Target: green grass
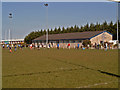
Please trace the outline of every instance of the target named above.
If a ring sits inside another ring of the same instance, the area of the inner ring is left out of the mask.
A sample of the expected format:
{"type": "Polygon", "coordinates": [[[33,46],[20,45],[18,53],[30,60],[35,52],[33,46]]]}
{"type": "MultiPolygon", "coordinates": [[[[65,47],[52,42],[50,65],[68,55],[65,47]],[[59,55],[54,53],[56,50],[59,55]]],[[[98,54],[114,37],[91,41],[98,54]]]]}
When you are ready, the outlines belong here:
{"type": "Polygon", "coordinates": [[[110,50],[106,51],[102,50],[89,50],[63,49],[58,50],[56,49],[42,49],[38,50],[36,49],[31,50],[28,48],[21,50],[20,49],[15,52],[9,53],[8,49],[3,49],[3,57],[2,61],[3,75],[3,84],[2,82],[3,88],[75,88],[79,87],[98,88],[117,88],[118,86],[118,79],[117,77],[101,73],[96,70],[101,70],[107,72],[118,75],[118,50],[110,50]],[[108,84],[103,84],[106,83],[108,84]]]}

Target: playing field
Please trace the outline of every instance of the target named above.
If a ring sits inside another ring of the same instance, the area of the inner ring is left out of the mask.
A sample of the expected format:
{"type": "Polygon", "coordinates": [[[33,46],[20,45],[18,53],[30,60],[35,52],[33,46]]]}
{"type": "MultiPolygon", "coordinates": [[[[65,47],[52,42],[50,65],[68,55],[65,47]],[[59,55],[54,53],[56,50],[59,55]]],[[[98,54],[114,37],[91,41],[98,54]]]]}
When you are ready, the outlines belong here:
{"type": "Polygon", "coordinates": [[[110,50],[106,51],[102,50],[90,50],[64,49],[56,50],[58,49],[42,49],[38,50],[36,49],[31,50],[28,48],[21,50],[20,49],[15,52],[9,53],[8,49],[3,49],[3,55],[2,59],[3,77],[2,75],[3,80],[2,82],[3,88],[117,88],[118,86],[118,51],[116,50],[110,50]]]}

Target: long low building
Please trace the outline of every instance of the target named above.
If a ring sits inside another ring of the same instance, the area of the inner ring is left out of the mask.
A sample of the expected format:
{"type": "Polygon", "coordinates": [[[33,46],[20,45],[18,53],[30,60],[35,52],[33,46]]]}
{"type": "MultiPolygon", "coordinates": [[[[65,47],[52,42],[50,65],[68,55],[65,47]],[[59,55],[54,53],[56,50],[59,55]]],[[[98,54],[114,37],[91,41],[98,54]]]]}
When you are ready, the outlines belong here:
{"type": "Polygon", "coordinates": [[[11,40],[2,40],[2,43],[0,44],[15,44],[24,43],[24,39],[13,39],[11,40]]]}
{"type": "MultiPolygon", "coordinates": [[[[54,44],[52,45],[56,47],[56,44],[59,43],[60,45],[60,47],[66,47],[69,42],[71,45],[71,47],[75,47],[78,43],[81,45],[82,45],[83,40],[90,40],[93,45],[96,43],[96,44],[100,43],[99,44],[102,42],[108,42],[113,39],[111,38],[113,37],[112,34],[106,31],[85,31],[87,32],[82,32],[70,33],[56,34],[49,34],[48,37],[48,43],[52,44],[50,43],[54,44]]],[[[33,40],[32,43],[36,44],[36,45],[40,44],[44,44],[45,46],[46,42],[46,35],[42,35],[44,36],[41,36],[33,40]]]]}

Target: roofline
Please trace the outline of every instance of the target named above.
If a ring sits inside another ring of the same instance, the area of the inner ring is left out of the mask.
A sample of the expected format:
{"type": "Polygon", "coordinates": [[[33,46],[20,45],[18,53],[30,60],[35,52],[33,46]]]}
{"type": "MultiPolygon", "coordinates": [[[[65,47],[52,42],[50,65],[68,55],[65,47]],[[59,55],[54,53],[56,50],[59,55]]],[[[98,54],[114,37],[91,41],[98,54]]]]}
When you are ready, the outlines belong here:
{"type": "MultiPolygon", "coordinates": [[[[71,33],[69,32],[69,33],[58,33],[60,35],[60,34],[83,33],[83,32],[95,32],[95,31],[71,32],[71,33]]],[[[48,35],[55,35],[55,34],[48,34],[48,35]]],[[[43,35],[42,36],[46,36],[46,34],[43,35]]],[[[39,37],[36,38],[34,40],[36,39],[39,38],[39,37]]],[[[40,37],[42,37],[40,36],[40,37]]],[[[57,35],[57,34],[56,34],[57,35]]],[[[33,40],[32,40],[33,41],[33,40]]]]}
{"type": "MultiPolygon", "coordinates": [[[[63,40],[85,40],[90,38],[83,38],[81,39],[60,39],[52,40],[48,40],[48,41],[52,41],[63,40]]],[[[45,41],[47,40],[31,40],[34,41],[45,41]]]]}
{"type": "MultiPolygon", "coordinates": [[[[100,32],[100,33],[93,36],[89,38],[85,38],[77,39],[62,39],[50,40],[48,39],[50,41],[63,40],[82,40],[89,39],[89,40],[95,37],[96,36],[97,36],[103,33],[104,32],[106,32],[113,36],[114,35],[107,31],[104,31],[100,32]]],[[[45,41],[47,39],[44,40],[34,40],[36,39],[32,40],[33,41],[45,41]]],[[[77,31],[76,33],[78,33],[77,31]]],[[[64,33],[63,32],[63,34],[64,34],[64,33]]],[[[52,35],[52,34],[51,33],[51,35],[52,35]]]]}
{"type": "Polygon", "coordinates": [[[113,36],[113,34],[111,34],[111,33],[107,31],[104,31],[100,33],[94,36],[93,36],[90,38],[88,39],[91,39],[103,33],[104,32],[106,32],[112,35],[113,36]]]}

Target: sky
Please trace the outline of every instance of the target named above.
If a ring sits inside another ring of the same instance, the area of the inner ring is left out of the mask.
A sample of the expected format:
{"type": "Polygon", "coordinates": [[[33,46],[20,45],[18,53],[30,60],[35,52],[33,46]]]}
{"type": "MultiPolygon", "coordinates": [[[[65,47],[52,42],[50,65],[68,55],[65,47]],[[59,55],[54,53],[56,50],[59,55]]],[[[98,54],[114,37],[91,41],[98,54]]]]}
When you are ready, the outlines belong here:
{"type": "Polygon", "coordinates": [[[110,2],[107,0],[2,0],[2,2],[110,2]]]}
{"type": "MultiPolygon", "coordinates": [[[[112,2],[48,2],[49,6],[48,7],[48,28],[52,28],[65,26],[64,27],[74,26],[75,24],[79,26],[84,25],[88,22],[89,23],[94,23],[98,22],[101,23],[105,21],[109,22],[111,21],[116,22],[116,3],[112,2]]],[[[10,28],[12,38],[17,39],[22,39],[31,32],[37,30],[46,29],[46,7],[44,6],[45,2],[2,2],[2,39],[8,39],[8,31],[10,28]],[[13,14],[13,18],[11,19],[8,18],[8,14],[11,13],[13,14]]]]}
{"type": "Polygon", "coordinates": [[[0,1],[0,42],[2,39],[2,3],[0,1]]]}

